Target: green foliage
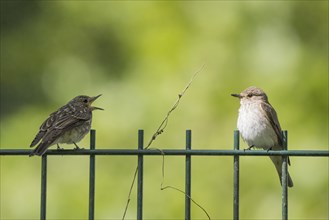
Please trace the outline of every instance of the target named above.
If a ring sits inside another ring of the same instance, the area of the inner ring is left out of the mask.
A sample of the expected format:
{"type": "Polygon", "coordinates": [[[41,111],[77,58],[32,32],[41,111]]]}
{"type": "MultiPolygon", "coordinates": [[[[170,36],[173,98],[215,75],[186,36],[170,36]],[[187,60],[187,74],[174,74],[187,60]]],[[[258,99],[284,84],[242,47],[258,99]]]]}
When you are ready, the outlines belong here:
{"type": "MultiPolygon", "coordinates": [[[[289,149],[328,149],[328,1],[210,1],[204,2],[98,1],[1,1],[1,149],[14,148],[27,149],[39,126],[50,113],[77,95],[103,95],[94,105],[105,108],[105,112],[95,112],[93,126],[97,131],[97,148],[137,148],[137,129],[145,129],[145,136],[150,137],[195,71],[205,64],[205,69],[195,80],[170,119],[167,129],[154,143],[153,147],[164,148],[184,148],[185,129],[193,129],[193,149],[231,149],[233,144],[233,131],[236,127],[238,102],[229,95],[238,92],[253,84],[265,90],[272,105],[276,108],[282,128],[289,131],[289,149]]],[[[0,157],[0,219],[33,219],[39,217],[40,169],[40,158],[10,157],[0,157]]],[[[88,159],[84,157],[49,157],[48,218],[53,219],[86,219],[88,190],[88,159]]],[[[281,193],[277,175],[269,159],[264,157],[241,157],[241,218],[258,219],[281,219],[281,193]]],[[[328,219],[328,158],[313,158],[293,157],[290,172],[296,186],[289,191],[289,216],[293,219],[328,219]]],[[[213,219],[232,219],[232,157],[192,157],[192,197],[207,210],[213,219]]],[[[96,219],[118,219],[122,216],[136,162],[135,157],[96,157],[96,219]]],[[[180,194],[169,190],[161,191],[161,157],[145,158],[145,198],[144,213],[146,219],[183,218],[184,197],[180,194]]],[[[183,157],[166,157],[166,183],[184,189],[183,157]]],[[[135,199],[133,195],[127,218],[135,218],[135,199]]],[[[201,219],[206,217],[197,207],[193,206],[192,218],[201,219]]],[[[86,137],[80,144],[87,147],[90,140],[86,137]]]]}

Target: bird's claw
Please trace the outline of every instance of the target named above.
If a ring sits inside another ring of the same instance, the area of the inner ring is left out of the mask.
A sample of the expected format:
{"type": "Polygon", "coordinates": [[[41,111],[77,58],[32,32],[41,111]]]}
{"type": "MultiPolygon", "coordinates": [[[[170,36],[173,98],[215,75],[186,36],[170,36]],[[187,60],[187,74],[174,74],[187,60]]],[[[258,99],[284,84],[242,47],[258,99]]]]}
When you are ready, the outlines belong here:
{"type": "Polygon", "coordinates": [[[244,149],[244,151],[248,150],[252,150],[250,149],[254,148],[254,145],[249,146],[248,148],[244,149]]]}
{"type": "Polygon", "coordinates": [[[57,143],[57,150],[64,150],[64,148],[61,148],[57,143]]]}
{"type": "Polygon", "coordinates": [[[85,148],[81,148],[74,142],[73,142],[75,146],[74,150],[80,150],[85,148]]]}
{"type": "Polygon", "coordinates": [[[77,146],[72,150],[83,150],[85,148],[82,148],[77,146]]]}

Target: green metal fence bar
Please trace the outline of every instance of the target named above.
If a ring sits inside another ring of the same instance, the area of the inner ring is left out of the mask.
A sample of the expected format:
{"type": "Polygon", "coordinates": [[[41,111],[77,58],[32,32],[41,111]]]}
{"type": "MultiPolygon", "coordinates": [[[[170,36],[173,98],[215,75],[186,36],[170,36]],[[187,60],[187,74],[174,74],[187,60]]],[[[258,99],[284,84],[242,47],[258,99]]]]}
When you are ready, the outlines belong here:
{"type": "MultiPolygon", "coordinates": [[[[144,155],[140,154],[138,156],[138,171],[137,190],[137,220],[142,220],[143,218],[143,156],[144,155]]],[[[139,130],[138,133],[138,150],[143,150],[144,146],[144,132],[143,130],[139,130]]]]}
{"type": "MultiPolygon", "coordinates": [[[[90,166],[89,185],[89,220],[93,220],[94,219],[95,201],[95,155],[90,154],[90,166]]],[[[95,150],[96,146],[96,132],[95,130],[91,130],[90,133],[90,148],[91,150],[95,150]]]]}
{"type": "MultiPolygon", "coordinates": [[[[185,220],[190,220],[191,218],[191,176],[191,155],[186,155],[185,168],[185,194],[186,192],[185,201],[185,220]]],[[[191,134],[191,130],[186,130],[186,151],[191,150],[191,138],[192,140],[191,134]]]]}
{"type": "MultiPolygon", "coordinates": [[[[282,173],[281,177],[282,187],[282,220],[287,220],[288,218],[288,182],[287,177],[288,173],[287,156],[282,156],[282,173]]],[[[283,150],[287,150],[288,140],[288,136],[287,131],[283,131],[282,133],[284,138],[283,145],[283,150]]]]}
{"type": "Polygon", "coordinates": [[[41,220],[45,220],[46,218],[46,208],[47,190],[47,155],[43,155],[41,161],[41,198],[40,203],[41,201],[40,214],[40,218],[41,220]]]}
{"type": "MultiPolygon", "coordinates": [[[[193,149],[188,151],[184,149],[163,149],[162,151],[151,149],[138,150],[136,149],[101,149],[91,150],[87,149],[75,150],[62,150],[50,149],[44,154],[49,156],[60,155],[69,155],[73,156],[92,155],[106,155],[129,156],[134,155],[159,156],[163,153],[168,156],[184,156],[188,155],[195,156],[232,156],[236,155],[243,156],[284,156],[313,157],[329,157],[329,150],[291,150],[283,151],[285,150],[277,151],[255,150],[243,151],[245,150],[203,150],[193,149]]],[[[27,157],[31,152],[31,150],[19,149],[0,149],[0,156],[26,155],[27,157]]],[[[216,148],[222,148],[221,146],[216,148]]]]}
{"type": "MultiPolygon", "coordinates": [[[[239,218],[239,155],[234,155],[234,166],[233,183],[234,187],[233,198],[233,218],[234,220],[238,220],[239,218]]],[[[239,132],[240,131],[236,130],[234,132],[234,150],[239,150],[239,144],[240,146],[239,139],[239,132]]]]}
{"type": "MultiPolygon", "coordinates": [[[[283,131],[284,141],[284,149],[280,151],[252,150],[239,150],[239,131],[234,131],[234,150],[191,150],[191,130],[186,130],[186,149],[170,150],[169,149],[160,151],[152,149],[144,149],[144,134],[143,130],[138,130],[138,149],[96,149],[96,134],[95,130],[91,130],[90,141],[90,149],[70,150],[49,150],[41,157],[41,195],[40,220],[46,220],[47,190],[47,160],[48,156],[65,155],[86,156],[90,156],[89,198],[89,220],[94,220],[95,214],[95,161],[96,155],[125,156],[133,155],[138,156],[138,169],[137,192],[137,220],[143,220],[143,160],[144,156],[160,156],[164,154],[167,156],[185,156],[185,168],[186,172],[185,177],[185,190],[186,194],[185,201],[185,219],[191,219],[191,156],[233,156],[234,160],[234,173],[233,211],[233,219],[239,220],[239,160],[240,156],[282,156],[282,174],[281,178],[282,182],[282,220],[288,220],[288,183],[287,179],[288,171],[288,156],[303,157],[329,157],[329,150],[287,150],[287,132],[283,131]]],[[[32,150],[12,149],[0,149],[0,156],[28,156],[32,150]]]]}

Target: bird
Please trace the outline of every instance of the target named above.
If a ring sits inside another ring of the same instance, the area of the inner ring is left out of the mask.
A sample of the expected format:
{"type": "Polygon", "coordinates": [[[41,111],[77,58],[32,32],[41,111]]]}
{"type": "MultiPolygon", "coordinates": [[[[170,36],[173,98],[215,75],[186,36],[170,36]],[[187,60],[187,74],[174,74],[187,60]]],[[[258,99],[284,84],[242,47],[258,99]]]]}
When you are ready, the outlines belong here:
{"type": "Polygon", "coordinates": [[[56,144],[58,149],[63,149],[58,145],[62,143],[69,144],[74,144],[76,149],[80,149],[77,144],[77,143],[83,139],[86,134],[90,131],[92,120],[92,112],[95,110],[105,110],[98,107],[90,106],[94,101],[102,95],[91,97],[84,95],[79,95],[57,110],[49,115],[49,117],[40,125],[39,131],[31,143],[30,147],[33,147],[38,144],[38,146],[30,153],[30,157],[35,155],[42,156],[47,150],[51,146],[56,144]]]}
{"type": "MultiPolygon", "coordinates": [[[[261,89],[254,86],[250,86],[239,94],[231,94],[231,96],[239,98],[240,102],[240,105],[237,123],[237,127],[241,135],[243,140],[247,143],[249,147],[247,150],[254,148],[262,148],[265,150],[283,150],[284,139],[281,128],[276,111],[268,101],[268,97],[265,92],[261,89]]],[[[275,166],[276,169],[279,176],[280,182],[282,186],[281,175],[282,177],[282,156],[269,156],[275,166]]],[[[288,174],[287,183],[289,187],[293,187],[293,182],[291,177],[289,173],[288,174]]],[[[290,161],[288,156],[288,163],[290,166],[290,161]]]]}

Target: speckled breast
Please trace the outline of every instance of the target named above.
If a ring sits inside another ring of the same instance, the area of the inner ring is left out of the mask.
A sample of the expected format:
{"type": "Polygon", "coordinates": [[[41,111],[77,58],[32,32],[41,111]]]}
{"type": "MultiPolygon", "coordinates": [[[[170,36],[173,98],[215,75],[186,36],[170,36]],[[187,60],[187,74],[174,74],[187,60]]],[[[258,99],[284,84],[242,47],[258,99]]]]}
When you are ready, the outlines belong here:
{"type": "Polygon", "coordinates": [[[65,132],[57,141],[57,143],[62,143],[69,144],[76,143],[82,140],[87,133],[89,133],[91,126],[91,120],[89,120],[80,126],[74,128],[65,132]]]}

